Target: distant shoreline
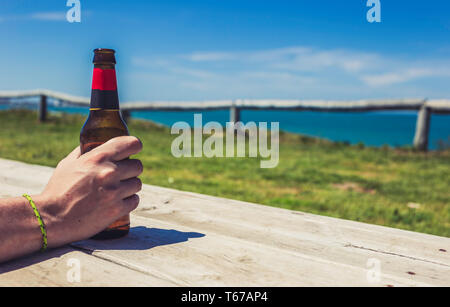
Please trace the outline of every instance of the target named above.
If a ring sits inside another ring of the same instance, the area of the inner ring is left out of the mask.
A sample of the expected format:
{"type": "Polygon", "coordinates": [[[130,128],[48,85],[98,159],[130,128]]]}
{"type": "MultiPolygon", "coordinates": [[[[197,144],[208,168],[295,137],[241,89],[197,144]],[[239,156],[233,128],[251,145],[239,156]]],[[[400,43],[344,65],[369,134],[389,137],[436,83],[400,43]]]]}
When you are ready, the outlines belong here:
{"type": "MultiPolygon", "coordinates": [[[[386,111],[360,112],[328,112],[298,111],[292,112],[288,111],[244,110],[241,113],[241,118],[244,122],[249,121],[264,121],[269,122],[278,121],[282,131],[314,137],[353,144],[363,143],[364,145],[378,147],[386,145],[394,147],[409,147],[412,143],[417,113],[413,111],[386,111]]],[[[170,127],[176,121],[184,121],[193,124],[193,114],[201,112],[187,111],[137,111],[132,113],[132,118],[147,120],[170,127]]],[[[433,114],[430,129],[430,150],[441,149],[438,143],[441,139],[443,146],[450,146],[450,115],[439,115],[433,114]]],[[[224,110],[202,112],[206,121],[217,121],[223,124],[229,120],[229,112],[224,110]]],[[[73,113],[88,114],[87,108],[81,107],[59,107],[49,106],[50,111],[73,113]]],[[[7,105],[0,105],[0,110],[11,108],[7,105]]]]}

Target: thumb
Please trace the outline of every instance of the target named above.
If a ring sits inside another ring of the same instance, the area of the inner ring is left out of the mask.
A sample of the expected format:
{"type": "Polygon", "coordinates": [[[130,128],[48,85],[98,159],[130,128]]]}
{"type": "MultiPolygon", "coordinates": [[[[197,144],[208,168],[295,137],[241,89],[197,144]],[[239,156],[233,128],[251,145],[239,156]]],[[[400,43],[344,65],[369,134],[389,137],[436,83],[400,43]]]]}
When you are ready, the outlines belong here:
{"type": "Polygon", "coordinates": [[[81,155],[81,153],[80,146],[78,146],[70,153],[69,153],[65,159],[69,160],[73,160],[78,159],[81,155]]]}

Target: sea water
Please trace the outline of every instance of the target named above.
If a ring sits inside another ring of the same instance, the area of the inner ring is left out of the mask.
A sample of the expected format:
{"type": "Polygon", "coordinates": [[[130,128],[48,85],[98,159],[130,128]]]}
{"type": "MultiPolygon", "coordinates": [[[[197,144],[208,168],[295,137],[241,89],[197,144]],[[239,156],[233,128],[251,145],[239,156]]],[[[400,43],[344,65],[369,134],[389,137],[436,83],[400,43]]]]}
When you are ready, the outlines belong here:
{"type": "MultiPolygon", "coordinates": [[[[411,146],[413,141],[417,116],[417,111],[383,111],[361,112],[325,112],[303,111],[255,110],[242,110],[241,119],[244,123],[249,121],[260,122],[279,122],[280,130],[290,132],[337,141],[347,142],[351,144],[362,143],[369,146],[411,146]]],[[[215,110],[202,112],[196,111],[140,111],[132,112],[132,118],[150,120],[165,125],[170,126],[176,122],[183,121],[193,125],[194,113],[202,113],[204,122],[216,121],[224,125],[229,119],[229,110],[215,110]]],[[[429,148],[436,149],[440,147],[439,142],[450,145],[450,115],[432,114],[430,127],[429,148]]],[[[48,110],[62,112],[88,114],[88,108],[76,107],[55,107],[50,105],[48,110]]],[[[0,105],[0,110],[11,106],[0,105]]]]}

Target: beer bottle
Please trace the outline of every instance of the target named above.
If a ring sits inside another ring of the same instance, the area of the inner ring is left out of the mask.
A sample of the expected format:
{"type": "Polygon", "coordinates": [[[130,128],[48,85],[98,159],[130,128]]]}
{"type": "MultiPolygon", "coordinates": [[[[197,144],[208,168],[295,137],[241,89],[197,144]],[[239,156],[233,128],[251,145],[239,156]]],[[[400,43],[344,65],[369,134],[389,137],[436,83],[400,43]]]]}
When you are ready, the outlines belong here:
{"type": "MultiPolygon", "coordinates": [[[[120,113],[115,67],[116,62],[115,57],[115,51],[111,49],[102,49],[94,49],[94,67],[89,115],[81,130],[80,137],[80,141],[81,153],[83,154],[104,143],[110,139],[115,137],[129,135],[127,127],[120,113]]],[[[121,218],[93,237],[91,239],[110,239],[122,237],[129,232],[130,224],[129,214],[121,218]]]]}

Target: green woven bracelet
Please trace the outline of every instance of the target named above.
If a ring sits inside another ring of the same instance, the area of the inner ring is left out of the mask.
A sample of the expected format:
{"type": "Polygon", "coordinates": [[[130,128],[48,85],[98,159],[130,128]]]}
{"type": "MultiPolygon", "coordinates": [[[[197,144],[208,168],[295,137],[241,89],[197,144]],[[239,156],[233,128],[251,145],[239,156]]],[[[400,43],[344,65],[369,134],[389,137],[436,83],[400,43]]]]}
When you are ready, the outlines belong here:
{"type": "Polygon", "coordinates": [[[47,235],[45,225],[40,215],[39,211],[38,211],[34,202],[31,197],[27,194],[23,194],[23,198],[24,196],[29,202],[38,220],[42,234],[43,238],[43,244],[41,250],[42,252],[46,250],[47,246],[47,235]]]}

